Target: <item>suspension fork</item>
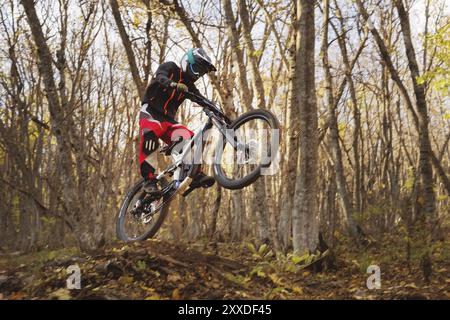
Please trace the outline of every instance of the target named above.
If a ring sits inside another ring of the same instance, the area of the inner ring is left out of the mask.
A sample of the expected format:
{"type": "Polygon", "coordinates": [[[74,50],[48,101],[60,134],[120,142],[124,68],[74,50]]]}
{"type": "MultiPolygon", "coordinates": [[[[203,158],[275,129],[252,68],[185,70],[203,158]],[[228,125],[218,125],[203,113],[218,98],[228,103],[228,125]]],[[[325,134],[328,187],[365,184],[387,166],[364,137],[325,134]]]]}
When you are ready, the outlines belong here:
{"type": "Polygon", "coordinates": [[[248,153],[248,146],[238,141],[238,137],[234,134],[234,130],[232,134],[231,132],[232,130],[225,124],[215,118],[214,117],[212,121],[214,124],[225,138],[228,143],[232,146],[234,150],[243,150],[248,153]]]}

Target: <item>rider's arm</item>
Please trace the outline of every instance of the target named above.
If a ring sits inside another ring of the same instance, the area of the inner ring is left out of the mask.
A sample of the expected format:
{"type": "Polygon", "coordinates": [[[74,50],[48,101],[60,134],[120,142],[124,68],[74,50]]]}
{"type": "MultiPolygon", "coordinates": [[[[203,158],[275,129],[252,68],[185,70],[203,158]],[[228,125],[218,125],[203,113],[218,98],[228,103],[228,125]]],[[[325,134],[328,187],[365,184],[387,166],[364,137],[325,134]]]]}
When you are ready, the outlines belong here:
{"type": "Polygon", "coordinates": [[[174,64],[176,66],[173,62],[167,62],[160,65],[157,70],[155,76],[156,81],[166,88],[168,88],[173,81],[170,79],[170,75],[173,71],[174,64]]]}
{"type": "MultiPolygon", "coordinates": [[[[194,84],[190,84],[188,87],[189,91],[190,92],[204,99],[206,98],[200,93],[200,92],[194,84]]],[[[194,106],[196,106],[195,103],[194,106]]]]}

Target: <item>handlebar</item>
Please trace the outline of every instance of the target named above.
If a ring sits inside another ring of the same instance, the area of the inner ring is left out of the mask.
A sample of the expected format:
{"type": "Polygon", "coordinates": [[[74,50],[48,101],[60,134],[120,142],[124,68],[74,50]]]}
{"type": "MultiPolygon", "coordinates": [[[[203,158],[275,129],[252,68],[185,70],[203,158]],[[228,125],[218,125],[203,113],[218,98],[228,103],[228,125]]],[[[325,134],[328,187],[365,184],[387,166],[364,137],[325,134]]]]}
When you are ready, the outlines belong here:
{"type": "Polygon", "coordinates": [[[188,99],[202,106],[202,108],[205,103],[206,102],[210,102],[212,105],[212,102],[208,101],[203,97],[193,93],[189,91],[186,92],[184,92],[184,94],[186,97],[188,99]]]}
{"type": "Polygon", "coordinates": [[[231,120],[223,113],[221,109],[216,106],[213,102],[203,97],[188,91],[184,93],[187,99],[191,100],[192,102],[196,103],[202,107],[209,118],[213,115],[217,118],[222,122],[227,125],[231,123],[231,120]]]}
{"type": "Polygon", "coordinates": [[[196,103],[209,111],[210,111],[218,115],[224,116],[221,110],[211,101],[203,97],[188,91],[184,93],[187,99],[188,99],[196,103]]]}
{"type": "Polygon", "coordinates": [[[202,97],[199,96],[189,91],[187,91],[183,93],[186,97],[187,98],[192,101],[195,102],[197,102],[194,100],[203,100],[202,97]]]}

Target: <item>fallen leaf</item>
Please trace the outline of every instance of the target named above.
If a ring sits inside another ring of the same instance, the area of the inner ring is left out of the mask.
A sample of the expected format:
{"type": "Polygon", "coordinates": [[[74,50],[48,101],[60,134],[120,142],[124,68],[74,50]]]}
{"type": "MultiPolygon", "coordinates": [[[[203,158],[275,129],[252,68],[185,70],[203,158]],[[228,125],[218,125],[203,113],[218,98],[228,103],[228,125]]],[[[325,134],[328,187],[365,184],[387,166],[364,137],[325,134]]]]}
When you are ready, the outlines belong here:
{"type": "Polygon", "coordinates": [[[121,276],[118,281],[119,283],[124,284],[130,284],[134,282],[134,278],[130,276],[121,276]]]}
{"type": "Polygon", "coordinates": [[[366,294],[365,293],[363,290],[360,289],[356,291],[353,297],[358,300],[360,300],[364,299],[366,294]]]}
{"type": "Polygon", "coordinates": [[[10,297],[11,300],[21,300],[25,298],[26,294],[24,292],[20,292],[20,291],[18,292],[14,292],[10,297]]]}
{"type": "Polygon", "coordinates": [[[408,283],[410,284],[406,284],[405,287],[408,288],[418,289],[418,287],[413,283],[408,283]]]}
{"type": "Polygon", "coordinates": [[[181,276],[179,274],[175,273],[176,274],[171,274],[167,276],[167,281],[172,282],[176,282],[180,280],[181,280],[181,276]]]}
{"type": "Polygon", "coordinates": [[[179,300],[181,299],[180,290],[177,288],[173,290],[172,295],[172,299],[175,300],[179,300]]]}
{"type": "Polygon", "coordinates": [[[301,287],[295,286],[293,288],[292,286],[292,291],[295,293],[299,294],[303,294],[303,289],[301,287]]]}
{"type": "Polygon", "coordinates": [[[59,300],[67,300],[71,299],[71,296],[69,290],[65,288],[61,288],[49,294],[50,298],[55,298],[59,300]]]}

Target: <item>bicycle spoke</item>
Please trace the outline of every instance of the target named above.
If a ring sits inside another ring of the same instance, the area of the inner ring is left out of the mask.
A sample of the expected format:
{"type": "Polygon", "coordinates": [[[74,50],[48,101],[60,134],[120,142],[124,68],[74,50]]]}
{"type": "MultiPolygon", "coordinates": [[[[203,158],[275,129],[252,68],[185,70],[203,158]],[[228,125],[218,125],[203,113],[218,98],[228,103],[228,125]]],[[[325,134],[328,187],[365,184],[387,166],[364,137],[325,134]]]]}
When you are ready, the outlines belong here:
{"type": "Polygon", "coordinates": [[[221,166],[226,177],[230,179],[241,179],[255,170],[256,170],[261,163],[264,156],[263,152],[267,151],[268,147],[266,142],[271,140],[270,131],[270,126],[264,119],[253,119],[245,123],[235,130],[235,136],[238,137],[238,141],[239,147],[235,150],[228,142],[225,146],[223,153],[221,166]],[[270,136],[263,136],[267,134],[270,136]]]}
{"type": "Polygon", "coordinates": [[[156,218],[160,211],[163,205],[164,201],[161,199],[157,200],[153,200],[152,203],[146,203],[145,197],[143,200],[142,190],[134,196],[130,202],[125,216],[124,225],[124,232],[129,236],[130,240],[134,240],[138,238],[148,230],[156,220],[156,218]],[[141,205],[137,205],[137,201],[141,201],[141,205]]]}

